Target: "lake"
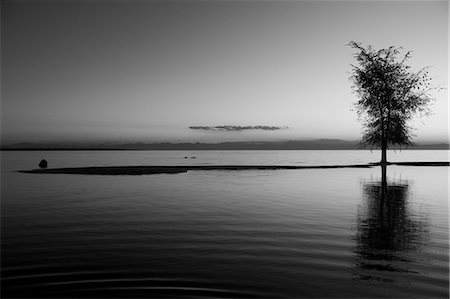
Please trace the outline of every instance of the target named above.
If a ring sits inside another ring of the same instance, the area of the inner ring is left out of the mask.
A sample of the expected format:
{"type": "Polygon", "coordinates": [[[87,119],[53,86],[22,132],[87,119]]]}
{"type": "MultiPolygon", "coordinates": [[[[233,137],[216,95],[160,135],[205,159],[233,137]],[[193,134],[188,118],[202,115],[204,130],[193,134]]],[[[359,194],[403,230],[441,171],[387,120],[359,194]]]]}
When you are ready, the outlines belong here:
{"type": "MultiPolygon", "coordinates": [[[[449,298],[449,256],[448,189],[449,167],[387,166],[387,180],[382,179],[381,168],[218,171],[190,171],[186,173],[130,176],[46,174],[28,174],[15,171],[34,169],[43,157],[49,162],[49,167],[148,165],[313,165],[358,164],[380,161],[380,152],[362,151],[37,151],[1,152],[1,297],[79,298],[202,297],[381,298],[449,298]]],[[[449,161],[449,151],[407,151],[387,153],[389,161],[449,161]]]]}

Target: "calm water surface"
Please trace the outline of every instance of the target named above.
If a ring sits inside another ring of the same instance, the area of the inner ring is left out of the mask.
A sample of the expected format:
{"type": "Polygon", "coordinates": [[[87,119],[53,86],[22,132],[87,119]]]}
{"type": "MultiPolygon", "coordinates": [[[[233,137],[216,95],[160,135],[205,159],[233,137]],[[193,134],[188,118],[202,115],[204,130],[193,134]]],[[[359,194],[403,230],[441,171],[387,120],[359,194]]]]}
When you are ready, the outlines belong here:
{"type": "MultiPolygon", "coordinates": [[[[1,152],[1,297],[108,297],[267,297],[322,298],[326,297],[387,298],[449,298],[448,167],[410,167],[388,166],[386,182],[382,180],[380,168],[360,169],[322,169],[234,171],[191,171],[186,173],[137,176],[99,176],[52,174],[23,174],[14,170],[35,168],[41,158],[47,158],[50,167],[109,165],[256,164],[312,165],[365,163],[379,161],[379,153],[367,151],[169,151],[89,151],[83,152],[1,152]]],[[[390,161],[448,161],[448,151],[405,151],[389,154],[390,161]]]]}

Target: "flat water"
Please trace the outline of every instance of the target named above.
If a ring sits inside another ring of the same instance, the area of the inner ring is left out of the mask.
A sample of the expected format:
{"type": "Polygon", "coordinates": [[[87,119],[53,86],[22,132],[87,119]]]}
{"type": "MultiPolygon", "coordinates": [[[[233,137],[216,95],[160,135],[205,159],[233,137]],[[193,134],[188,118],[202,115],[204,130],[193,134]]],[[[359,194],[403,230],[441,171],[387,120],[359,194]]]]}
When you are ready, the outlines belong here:
{"type": "MultiPolygon", "coordinates": [[[[319,169],[224,171],[190,171],[186,173],[133,176],[72,175],[60,174],[27,174],[14,171],[35,168],[41,158],[47,159],[50,167],[135,165],[265,165],[322,165],[367,163],[379,161],[379,152],[359,151],[106,151],[25,152],[1,152],[1,297],[69,297],[74,298],[91,297],[196,297],[393,298],[449,298],[449,282],[448,167],[422,167],[388,166],[386,183],[382,181],[380,168],[358,169],[319,169]]],[[[389,154],[390,161],[448,161],[448,151],[403,151],[389,154]]]]}

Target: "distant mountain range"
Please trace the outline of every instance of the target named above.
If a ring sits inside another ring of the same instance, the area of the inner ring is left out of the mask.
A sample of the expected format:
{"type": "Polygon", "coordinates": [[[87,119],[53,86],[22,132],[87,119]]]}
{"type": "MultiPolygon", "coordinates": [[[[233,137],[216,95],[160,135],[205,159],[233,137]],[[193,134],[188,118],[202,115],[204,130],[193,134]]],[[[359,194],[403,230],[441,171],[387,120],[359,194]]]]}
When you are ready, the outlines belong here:
{"type": "MultiPolygon", "coordinates": [[[[202,143],[198,142],[194,143],[18,143],[1,146],[1,150],[342,150],[371,149],[362,147],[358,141],[349,141],[337,139],[317,139],[315,140],[305,140],[274,142],[233,142],[211,143],[202,143]]],[[[401,149],[432,150],[449,149],[449,144],[445,143],[431,144],[420,143],[401,148],[401,149]]],[[[400,149],[400,147],[395,147],[394,149],[400,149]]]]}

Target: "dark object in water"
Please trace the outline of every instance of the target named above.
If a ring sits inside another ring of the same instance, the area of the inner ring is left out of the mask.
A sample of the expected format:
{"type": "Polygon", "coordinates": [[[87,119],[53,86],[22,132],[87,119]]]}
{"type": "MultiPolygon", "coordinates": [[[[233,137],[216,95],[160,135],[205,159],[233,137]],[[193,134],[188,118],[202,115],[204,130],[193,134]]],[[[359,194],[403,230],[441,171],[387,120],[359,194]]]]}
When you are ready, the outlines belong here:
{"type": "Polygon", "coordinates": [[[196,159],[196,157],[191,157],[191,159],[196,159]]]}
{"type": "Polygon", "coordinates": [[[42,159],[39,164],[39,167],[42,168],[47,168],[48,164],[46,160],[44,159],[42,159]]]}

